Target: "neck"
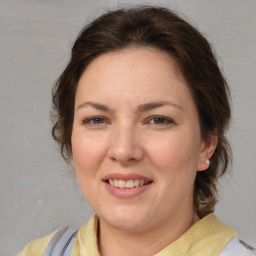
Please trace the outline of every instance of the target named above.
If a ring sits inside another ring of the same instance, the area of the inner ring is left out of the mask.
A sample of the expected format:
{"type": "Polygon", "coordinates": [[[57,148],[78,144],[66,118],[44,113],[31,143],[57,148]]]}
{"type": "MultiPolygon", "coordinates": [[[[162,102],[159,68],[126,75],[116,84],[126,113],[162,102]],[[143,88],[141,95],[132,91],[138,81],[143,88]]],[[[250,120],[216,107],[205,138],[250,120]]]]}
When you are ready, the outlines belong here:
{"type": "Polygon", "coordinates": [[[196,213],[192,212],[194,213],[186,215],[181,221],[180,216],[171,218],[168,223],[165,222],[155,228],[151,228],[150,230],[145,230],[137,232],[132,232],[121,230],[116,229],[112,227],[102,220],[100,220],[98,233],[99,239],[98,238],[100,252],[102,256],[133,256],[137,255],[144,256],[153,255],[159,252],[163,249],[168,245],[176,240],[183,234],[195,223],[199,220],[199,218],[196,213]],[[181,223],[181,225],[177,225],[177,223],[181,223]]]}

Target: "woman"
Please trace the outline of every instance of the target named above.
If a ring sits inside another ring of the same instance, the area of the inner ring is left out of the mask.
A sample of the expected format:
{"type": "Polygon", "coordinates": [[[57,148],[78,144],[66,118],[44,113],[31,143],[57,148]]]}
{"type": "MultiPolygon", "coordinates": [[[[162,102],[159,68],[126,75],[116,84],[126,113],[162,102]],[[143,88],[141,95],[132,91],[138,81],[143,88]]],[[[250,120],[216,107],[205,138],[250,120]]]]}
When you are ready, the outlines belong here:
{"type": "Polygon", "coordinates": [[[120,255],[124,256],[129,255],[253,255],[253,250],[238,239],[236,230],[221,223],[213,213],[217,198],[217,180],[225,173],[230,160],[230,147],[225,136],[230,120],[229,90],[208,42],[196,29],[172,12],[164,8],[148,7],[139,7],[108,12],[94,21],[82,30],[73,47],[70,62],[56,83],[53,93],[53,137],[59,143],[62,155],[67,162],[74,161],[77,178],[83,194],[96,213],[78,232],[70,232],[66,229],[52,233],[46,237],[31,242],[20,255],[120,255]]]}

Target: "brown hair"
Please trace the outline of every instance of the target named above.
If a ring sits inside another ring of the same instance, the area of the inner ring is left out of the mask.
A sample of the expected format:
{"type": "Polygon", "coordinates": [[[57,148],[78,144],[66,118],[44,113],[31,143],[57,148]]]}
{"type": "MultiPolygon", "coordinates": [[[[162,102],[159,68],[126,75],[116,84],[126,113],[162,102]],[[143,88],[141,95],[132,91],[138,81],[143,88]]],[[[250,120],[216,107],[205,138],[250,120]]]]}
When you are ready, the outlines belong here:
{"type": "Polygon", "coordinates": [[[194,27],[171,11],[165,8],[145,6],[122,9],[108,12],[95,20],[82,30],[74,44],[70,60],[66,68],[56,82],[53,92],[52,102],[53,106],[51,115],[54,123],[52,130],[53,137],[59,145],[62,156],[68,162],[72,155],[71,139],[73,120],[75,95],[78,82],[80,77],[87,66],[91,61],[101,54],[111,51],[119,50],[131,46],[148,46],[157,48],[169,54],[176,60],[178,68],[190,87],[199,115],[202,138],[206,141],[212,136],[218,136],[218,143],[215,151],[211,159],[209,168],[203,172],[198,172],[195,180],[194,201],[195,208],[199,216],[202,217],[213,211],[217,200],[217,193],[216,184],[219,177],[225,173],[231,157],[231,151],[224,133],[228,127],[231,115],[229,100],[229,90],[226,82],[218,66],[216,59],[208,42],[194,27]]]}

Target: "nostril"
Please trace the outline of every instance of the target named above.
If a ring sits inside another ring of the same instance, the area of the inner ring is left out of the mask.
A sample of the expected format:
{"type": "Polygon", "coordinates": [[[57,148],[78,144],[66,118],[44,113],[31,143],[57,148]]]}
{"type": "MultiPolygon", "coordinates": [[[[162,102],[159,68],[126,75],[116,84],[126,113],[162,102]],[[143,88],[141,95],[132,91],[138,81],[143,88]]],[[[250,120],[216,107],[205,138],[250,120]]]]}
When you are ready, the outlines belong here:
{"type": "Polygon", "coordinates": [[[124,164],[132,163],[130,162],[141,160],[143,157],[143,151],[141,147],[135,143],[131,142],[128,142],[124,143],[118,143],[114,145],[112,145],[109,149],[108,155],[112,161],[117,161],[124,164]]]}

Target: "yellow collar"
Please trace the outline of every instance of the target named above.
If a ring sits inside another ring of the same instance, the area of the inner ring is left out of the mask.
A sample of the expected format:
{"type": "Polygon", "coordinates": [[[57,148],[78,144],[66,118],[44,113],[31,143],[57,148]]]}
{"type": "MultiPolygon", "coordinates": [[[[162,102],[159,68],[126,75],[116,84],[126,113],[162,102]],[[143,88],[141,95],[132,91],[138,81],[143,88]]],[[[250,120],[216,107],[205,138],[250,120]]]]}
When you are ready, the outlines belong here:
{"type": "MultiPolygon", "coordinates": [[[[237,234],[236,230],[228,226],[223,224],[214,214],[210,214],[205,217],[196,223],[187,231],[180,237],[161,251],[154,256],[214,256],[218,256],[221,251],[228,241],[229,241],[237,234]]],[[[95,214],[90,219],[87,224],[80,228],[72,252],[72,256],[100,256],[98,249],[97,236],[97,226],[98,220],[95,214]]]]}

